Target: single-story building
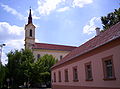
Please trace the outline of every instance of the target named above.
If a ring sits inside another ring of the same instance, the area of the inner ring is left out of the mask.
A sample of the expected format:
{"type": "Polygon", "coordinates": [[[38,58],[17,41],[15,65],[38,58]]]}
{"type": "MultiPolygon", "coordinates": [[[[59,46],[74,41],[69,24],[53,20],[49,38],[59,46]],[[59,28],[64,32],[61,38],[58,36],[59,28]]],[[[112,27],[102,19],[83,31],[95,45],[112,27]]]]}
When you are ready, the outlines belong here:
{"type": "Polygon", "coordinates": [[[62,59],[55,64],[52,68],[52,76],[51,74],[52,80],[52,89],[120,89],[120,22],[119,22],[108,29],[103,32],[100,32],[98,27],[97,29],[97,35],[93,38],[88,41],[77,48],[76,48],[73,50],[62,59]]]}

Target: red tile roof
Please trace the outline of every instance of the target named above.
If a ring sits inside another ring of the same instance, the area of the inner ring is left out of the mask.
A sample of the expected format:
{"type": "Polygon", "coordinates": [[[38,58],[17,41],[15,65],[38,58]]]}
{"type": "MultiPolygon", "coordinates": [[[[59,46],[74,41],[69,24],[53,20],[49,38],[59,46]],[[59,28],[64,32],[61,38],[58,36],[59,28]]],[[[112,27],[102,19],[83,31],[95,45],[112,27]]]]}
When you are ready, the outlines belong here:
{"type": "Polygon", "coordinates": [[[70,46],[60,45],[53,44],[39,43],[35,43],[35,46],[34,44],[33,49],[43,49],[52,50],[56,50],[67,51],[71,51],[76,48],[78,48],[74,46],[70,46]]]}
{"type": "Polygon", "coordinates": [[[108,43],[109,42],[118,38],[120,38],[120,22],[119,22],[113,26],[105,31],[100,33],[98,36],[96,36],[80,46],[72,51],[61,60],[56,63],[52,68],[64,63],[68,61],[73,59],[74,58],[86,53],[96,48],[108,43]]]}

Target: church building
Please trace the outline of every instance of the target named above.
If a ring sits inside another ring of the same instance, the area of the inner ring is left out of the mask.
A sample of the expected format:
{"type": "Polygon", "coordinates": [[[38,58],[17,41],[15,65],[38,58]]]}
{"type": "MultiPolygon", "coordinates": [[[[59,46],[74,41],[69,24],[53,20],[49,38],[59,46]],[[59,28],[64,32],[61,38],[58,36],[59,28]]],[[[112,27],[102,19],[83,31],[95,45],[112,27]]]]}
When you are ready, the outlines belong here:
{"type": "Polygon", "coordinates": [[[103,32],[100,32],[99,28],[96,29],[96,31],[97,35],[88,41],[78,47],[61,45],[50,44],[42,43],[36,43],[35,40],[35,27],[32,21],[31,9],[30,9],[27,26],[26,24],[25,27],[25,48],[30,49],[31,49],[36,59],[46,54],[48,54],[52,55],[59,60],[51,69],[51,73],[52,89],[120,89],[120,22],[119,22],[103,32]]]}
{"type": "Polygon", "coordinates": [[[72,46],[58,45],[54,44],[40,43],[36,43],[35,40],[35,27],[32,21],[32,19],[31,8],[30,10],[28,20],[27,26],[26,24],[25,27],[25,48],[30,49],[31,49],[36,59],[41,58],[39,57],[46,55],[44,54],[54,55],[52,56],[59,60],[63,58],[64,57],[74,49],[78,47],[72,46]]]}

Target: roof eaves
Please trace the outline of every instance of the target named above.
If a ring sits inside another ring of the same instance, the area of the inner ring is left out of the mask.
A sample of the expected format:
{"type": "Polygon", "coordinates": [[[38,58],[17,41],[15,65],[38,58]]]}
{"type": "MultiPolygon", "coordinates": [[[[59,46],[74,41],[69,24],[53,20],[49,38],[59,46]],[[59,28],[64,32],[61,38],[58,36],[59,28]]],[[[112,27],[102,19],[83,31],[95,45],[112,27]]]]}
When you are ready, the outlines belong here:
{"type": "MultiPolygon", "coordinates": [[[[89,52],[95,49],[108,43],[119,38],[120,38],[119,34],[118,36],[113,36],[113,38],[106,42],[100,45],[90,49],[85,51],[85,52],[82,53],[74,56],[70,58],[69,59],[69,60],[63,62],[62,64],[71,60],[74,58],[75,58],[89,52]]],[[[61,63],[52,67],[53,68],[57,66],[61,65],[61,63]]]]}
{"type": "Polygon", "coordinates": [[[73,50],[69,50],[57,49],[53,49],[41,48],[32,48],[35,49],[43,49],[50,50],[54,50],[65,51],[71,51],[73,50]]]}

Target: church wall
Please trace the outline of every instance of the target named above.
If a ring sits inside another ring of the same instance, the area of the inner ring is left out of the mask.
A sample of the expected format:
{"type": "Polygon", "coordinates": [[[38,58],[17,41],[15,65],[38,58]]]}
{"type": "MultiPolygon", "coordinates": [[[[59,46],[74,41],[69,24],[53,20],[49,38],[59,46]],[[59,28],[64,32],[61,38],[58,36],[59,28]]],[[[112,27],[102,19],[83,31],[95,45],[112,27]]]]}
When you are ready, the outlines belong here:
{"type": "Polygon", "coordinates": [[[25,37],[30,37],[29,33],[31,32],[29,32],[31,28],[32,30],[32,38],[35,38],[35,28],[33,24],[30,24],[26,26],[25,29],[26,33],[25,31],[25,37]]]}
{"type": "Polygon", "coordinates": [[[27,48],[31,49],[33,45],[35,42],[35,26],[31,23],[25,26],[25,48],[27,48]],[[32,36],[30,36],[30,30],[32,30],[32,36]]]}
{"type": "Polygon", "coordinates": [[[34,55],[37,60],[37,55],[40,54],[40,56],[44,56],[46,54],[53,55],[53,57],[58,58],[56,59],[60,60],[60,56],[62,56],[62,58],[66,56],[70,51],[62,51],[52,50],[48,50],[38,49],[34,49],[33,52],[34,55]]]}
{"type": "Polygon", "coordinates": [[[56,59],[60,60],[60,56],[62,56],[62,58],[67,55],[70,51],[66,51],[54,50],[49,50],[37,49],[33,49],[35,46],[35,27],[32,21],[32,19],[31,8],[30,10],[28,20],[27,26],[26,24],[25,27],[25,48],[32,50],[35,57],[37,59],[38,56],[36,55],[40,54],[40,56],[44,56],[45,54],[49,54],[54,56],[56,59]]]}

